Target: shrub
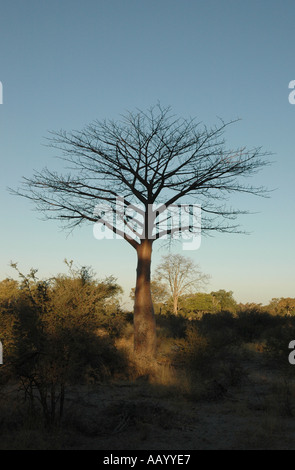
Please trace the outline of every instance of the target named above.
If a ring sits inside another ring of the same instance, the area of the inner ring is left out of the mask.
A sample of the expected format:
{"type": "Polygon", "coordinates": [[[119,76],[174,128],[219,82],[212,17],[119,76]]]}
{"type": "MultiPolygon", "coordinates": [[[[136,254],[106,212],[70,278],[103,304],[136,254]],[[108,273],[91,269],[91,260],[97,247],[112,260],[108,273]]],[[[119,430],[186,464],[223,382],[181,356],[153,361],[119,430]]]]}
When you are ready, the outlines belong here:
{"type": "Polygon", "coordinates": [[[294,371],[294,366],[289,363],[288,358],[290,351],[288,347],[290,342],[295,339],[295,318],[285,318],[284,324],[280,324],[268,330],[264,335],[264,351],[266,354],[269,361],[272,365],[280,368],[281,372],[289,374],[290,373],[293,377],[294,371]]]}
{"type": "Polygon", "coordinates": [[[157,326],[163,330],[166,330],[166,336],[174,338],[183,338],[185,337],[187,325],[190,323],[187,319],[180,315],[175,315],[171,313],[166,315],[156,315],[156,320],[157,326]]]}
{"type": "Polygon", "coordinates": [[[237,332],[243,341],[248,342],[252,342],[257,340],[261,340],[265,332],[269,329],[283,324],[284,320],[283,317],[275,316],[269,314],[269,313],[258,310],[253,309],[248,311],[239,312],[237,322],[237,332]]]}
{"type": "MultiPolygon", "coordinates": [[[[87,278],[74,278],[69,281],[63,278],[58,278],[58,282],[38,281],[35,275],[36,271],[32,270],[29,276],[22,276],[22,282],[19,289],[18,296],[14,302],[14,322],[11,330],[12,344],[9,360],[15,377],[20,381],[21,388],[33,411],[41,407],[46,424],[52,425],[56,421],[62,417],[66,388],[70,383],[104,380],[125,369],[124,359],[115,347],[113,339],[105,332],[102,336],[99,331],[100,319],[96,309],[96,301],[99,296],[102,305],[103,296],[101,285],[96,292],[94,284],[88,283],[87,278]]],[[[112,286],[106,285],[106,291],[112,290],[112,286]]]]}

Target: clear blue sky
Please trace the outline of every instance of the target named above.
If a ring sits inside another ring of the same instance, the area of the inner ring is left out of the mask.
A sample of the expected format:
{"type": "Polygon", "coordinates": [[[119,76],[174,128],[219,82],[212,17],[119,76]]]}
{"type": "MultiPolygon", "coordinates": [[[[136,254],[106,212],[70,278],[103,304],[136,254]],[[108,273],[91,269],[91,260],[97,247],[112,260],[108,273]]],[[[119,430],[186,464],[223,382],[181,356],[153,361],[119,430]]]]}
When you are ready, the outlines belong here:
{"type": "MultiPolygon", "coordinates": [[[[135,281],[136,256],[134,250],[123,241],[97,241],[92,234],[92,226],[88,225],[67,237],[55,222],[43,222],[28,200],[11,196],[5,188],[18,186],[23,176],[31,176],[34,169],[61,169],[61,162],[55,159],[55,152],[44,145],[49,130],[80,129],[95,119],[117,118],[127,110],[145,109],[159,101],[181,117],[193,116],[209,125],[216,123],[218,115],[225,120],[241,118],[225,135],[229,146],[258,146],[275,153],[275,163],[258,174],[257,182],[276,190],[269,199],[259,199],[251,196],[233,199],[233,204],[259,213],[240,217],[241,224],[251,235],[218,235],[203,239],[199,250],[182,254],[192,257],[212,279],[207,291],[221,289],[232,290],[237,301],[267,303],[273,297],[295,297],[294,274],[294,242],[295,106],[288,102],[288,83],[295,78],[294,56],[295,18],[295,0],[82,0],[13,0],[0,2],[0,80],[3,85],[3,102],[0,106],[0,145],[1,165],[0,180],[1,210],[0,277],[15,276],[9,261],[17,261],[21,270],[27,272],[32,267],[38,268],[41,278],[65,271],[64,258],[73,259],[76,264],[92,266],[98,277],[113,274],[125,290],[126,299],[135,281]]],[[[153,267],[167,250],[155,244],[153,267]]],[[[182,252],[176,245],[173,251],[182,252]]]]}

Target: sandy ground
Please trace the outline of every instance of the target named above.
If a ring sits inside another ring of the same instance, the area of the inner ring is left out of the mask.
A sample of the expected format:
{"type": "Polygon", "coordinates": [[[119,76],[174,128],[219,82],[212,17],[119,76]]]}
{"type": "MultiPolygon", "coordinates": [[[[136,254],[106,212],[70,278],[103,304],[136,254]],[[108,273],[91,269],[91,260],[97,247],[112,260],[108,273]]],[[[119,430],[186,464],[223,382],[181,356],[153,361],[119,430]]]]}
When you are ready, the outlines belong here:
{"type": "Polygon", "coordinates": [[[247,450],[254,449],[265,450],[282,449],[295,450],[295,386],[291,379],[287,379],[278,371],[265,367],[258,359],[244,366],[247,373],[238,386],[226,387],[214,380],[208,382],[205,396],[181,393],[177,389],[149,382],[146,376],[132,382],[118,381],[107,384],[97,384],[71,387],[66,394],[63,426],[56,430],[56,434],[49,438],[32,425],[19,429],[16,425],[15,413],[11,413],[11,422],[9,415],[0,417],[1,449],[43,449],[90,450],[176,450],[247,450]]]}
{"type": "Polygon", "coordinates": [[[65,439],[65,449],[136,450],[201,450],[236,449],[240,450],[257,449],[295,449],[295,423],[292,407],[292,387],[270,370],[262,370],[261,365],[252,368],[247,377],[239,387],[226,390],[214,381],[208,385],[211,389],[211,399],[209,393],[206,400],[194,400],[192,396],[186,398],[174,392],[140,381],[88,387],[72,390],[67,402],[67,412],[71,414],[71,430],[65,439]]]}

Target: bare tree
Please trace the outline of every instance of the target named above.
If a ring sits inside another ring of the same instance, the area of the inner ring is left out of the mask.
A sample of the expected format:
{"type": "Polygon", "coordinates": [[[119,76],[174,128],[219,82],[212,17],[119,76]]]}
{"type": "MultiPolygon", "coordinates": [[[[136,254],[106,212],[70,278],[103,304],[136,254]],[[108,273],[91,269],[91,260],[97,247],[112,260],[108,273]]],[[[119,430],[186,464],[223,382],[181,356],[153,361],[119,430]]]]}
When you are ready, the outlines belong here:
{"type": "Polygon", "coordinates": [[[223,135],[226,129],[233,121],[227,123],[220,121],[219,125],[209,129],[193,119],[179,119],[171,115],[171,110],[158,105],[145,112],[139,111],[127,113],[120,121],[95,121],[80,131],[67,132],[62,130],[50,133],[49,146],[63,152],[61,158],[69,164],[68,174],[59,174],[46,168],[40,172],[35,172],[31,178],[24,178],[22,188],[11,192],[32,199],[39,210],[45,213],[46,217],[61,220],[67,227],[72,228],[84,222],[99,223],[123,238],[136,250],[138,258],[134,308],[134,325],[135,349],[138,353],[155,354],[156,346],[156,327],[150,287],[150,276],[152,249],[155,240],[164,236],[175,237],[183,232],[194,233],[195,223],[182,224],[175,221],[167,211],[172,205],[197,203],[202,209],[202,234],[218,231],[223,232],[239,232],[239,227],[233,221],[243,212],[224,206],[226,197],[232,193],[246,193],[265,196],[265,188],[243,184],[241,179],[252,175],[269,162],[265,157],[269,155],[258,148],[248,150],[244,148],[234,150],[226,149],[223,135]],[[167,225],[163,230],[163,216],[167,225]]]}
{"type": "Polygon", "coordinates": [[[173,300],[173,311],[176,316],[178,313],[178,303],[179,297],[187,293],[190,293],[194,290],[198,290],[204,287],[209,280],[209,276],[201,272],[199,266],[192,260],[178,254],[168,254],[162,257],[162,260],[155,270],[155,277],[168,284],[173,300]]]}

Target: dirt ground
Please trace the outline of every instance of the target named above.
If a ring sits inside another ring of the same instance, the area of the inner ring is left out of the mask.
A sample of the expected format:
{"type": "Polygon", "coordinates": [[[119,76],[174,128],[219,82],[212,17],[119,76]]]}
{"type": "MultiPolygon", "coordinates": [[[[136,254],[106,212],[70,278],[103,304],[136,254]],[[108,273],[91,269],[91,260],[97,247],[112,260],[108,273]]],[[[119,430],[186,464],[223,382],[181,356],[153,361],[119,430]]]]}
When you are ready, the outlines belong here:
{"type": "Polygon", "coordinates": [[[202,450],[295,449],[295,422],[291,403],[293,398],[292,385],[284,380],[280,379],[270,370],[265,369],[258,363],[252,367],[243,383],[237,388],[225,389],[214,380],[208,384],[206,399],[194,401],[193,396],[184,397],[173,391],[144,382],[144,378],[133,383],[122,383],[73,389],[67,401],[67,407],[71,414],[72,431],[66,436],[64,444],[66,449],[137,450],[202,450]]]}
{"type": "Polygon", "coordinates": [[[295,388],[293,383],[282,376],[276,371],[264,366],[258,359],[246,365],[247,374],[238,386],[225,387],[214,379],[206,384],[206,394],[203,398],[190,393],[179,392],[179,389],[152,383],[144,376],[132,381],[117,381],[106,384],[95,384],[71,387],[66,395],[63,425],[48,436],[42,435],[34,423],[18,430],[15,414],[0,417],[1,449],[52,449],[79,450],[182,450],[251,450],[295,449],[295,424],[293,404],[295,403],[295,388]]]}

